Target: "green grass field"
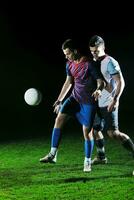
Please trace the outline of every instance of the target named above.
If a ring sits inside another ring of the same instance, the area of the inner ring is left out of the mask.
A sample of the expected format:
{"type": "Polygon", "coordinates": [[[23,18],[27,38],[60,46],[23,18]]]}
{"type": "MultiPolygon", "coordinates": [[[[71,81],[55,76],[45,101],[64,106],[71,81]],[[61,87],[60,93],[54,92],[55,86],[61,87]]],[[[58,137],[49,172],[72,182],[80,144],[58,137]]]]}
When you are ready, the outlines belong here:
{"type": "Polygon", "coordinates": [[[132,172],[134,169],[134,162],[131,157],[131,156],[117,141],[106,139],[106,149],[109,162],[107,165],[100,165],[92,166],[92,171],[89,173],[84,173],[83,170],[84,150],[83,145],[83,135],[77,134],[79,135],[64,133],[58,153],[58,160],[56,164],[43,164],[39,163],[39,158],[45,155],[50,150],[50,136],[41,138],[17,140],[0,143],[0,200],[65,200],[134,200],[134,176],[132,176],[132,172]]]}

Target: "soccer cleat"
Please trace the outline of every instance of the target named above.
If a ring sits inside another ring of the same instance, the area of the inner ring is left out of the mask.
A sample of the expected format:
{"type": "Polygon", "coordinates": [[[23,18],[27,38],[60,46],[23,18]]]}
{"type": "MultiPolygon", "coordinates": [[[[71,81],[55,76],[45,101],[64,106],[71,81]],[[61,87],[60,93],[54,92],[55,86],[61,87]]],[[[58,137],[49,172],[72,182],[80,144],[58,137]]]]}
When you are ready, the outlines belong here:
{"type": "Polygon", "coordinates": [[[57,152],[53,159],[53,163],[56,163],[57,161],[57,152]]]}
{"type": "Polygon", "coordinates": [[[107,164],[108,162],[107,158],[101,159],[99,157],[95,157],[91,162],[91,164],[97,165],[98,164],[107,164]]]}
{"type": "Polygon", "coordinates": [[[85,161],[87,162],[84,162],[84,167],[83,171],[86,172],[90,172],[91,170],[91,163],[89,161],[85,161]]]}
{"type": "Polygon", "coordinates": [[[56,163],[57,159],[57,153],[56,155],[52,155],[50,152],[49,154],[42,158],[41,157],[39,161],[43,163],[56,163]]]}

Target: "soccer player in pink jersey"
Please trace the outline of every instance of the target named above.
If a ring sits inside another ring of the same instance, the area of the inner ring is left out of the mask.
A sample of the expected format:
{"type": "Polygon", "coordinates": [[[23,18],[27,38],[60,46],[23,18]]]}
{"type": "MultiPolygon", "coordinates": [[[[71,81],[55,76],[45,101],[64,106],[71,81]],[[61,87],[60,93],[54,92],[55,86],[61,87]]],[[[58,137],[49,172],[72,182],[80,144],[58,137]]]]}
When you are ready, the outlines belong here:
{"type": "Polygon", "coordinates": [[[92,135],[90,132],[92,128],[95,115],[97,106],[97,99],[101,92],[105,84],[102,78],[102,74],[97,71],[93,65],[86,57],[81,54],[80,49],[77,43],[71,39],[67,39],[62,45],[62,50],[67,60],[66,67],[66,79],[64,83],[58,98],[54,104],[54,110],[57,114],[57,115],[52,133],[51,146],[50,152],[44,157],[40,159],[40,162],[45,163],[51,163],[56,162],[56,156],[60,141],[62,129],[64,125],[72,116],[76,118],[82,126],[85,141],[84,144],[85,153],[84,164],[84,172],[91,172],[91,157],[94,145],[94,141],[92,135]],[[71,93],[69,97],[65,99],[66,96],[70,90],[71,88],[71,93]]]}

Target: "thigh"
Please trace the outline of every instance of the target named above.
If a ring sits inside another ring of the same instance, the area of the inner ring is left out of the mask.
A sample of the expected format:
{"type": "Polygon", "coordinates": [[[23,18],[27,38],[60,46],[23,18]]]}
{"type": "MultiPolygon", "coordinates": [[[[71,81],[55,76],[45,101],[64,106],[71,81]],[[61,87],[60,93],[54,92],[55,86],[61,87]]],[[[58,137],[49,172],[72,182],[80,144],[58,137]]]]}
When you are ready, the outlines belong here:
{"type": "Polygon", "coordinates": [[[108,130],[117,130],[118,128],[118,107],[116,107],[116,109],[114,111],[110,112],[107,111],[107,107],[102,108],[100,109],[101,111],[102,117],[104,118],[105,122],[105,128],[108,130]]]}
{"type": "Polygon", "coordinates": [[[59,112],[55,120],[55,124],[54,127],[57,128],[62,128],[64,125],[69,119],[70,118],[69,115],[65,114],[59,112]]]}
{"type": "Polygon", "coordinates": [[[77,114],[76,113],[80,111],[80,106],[78,102],[72,97],[70,97],[66,99],[61,108],[60,111],[61,114],[66,114],[70,116],[74,116],[73,117],[77,114]]]}
{"type": "Polygon", "coordinates": [[[77,120],[81,123],[80,124],[88,128],[89,130],[90,131],[93,126],[94,119],[96,111],[96,105],[92,104],[91,105],[89,104],[80,104],[80,111],[76,113],[77,120]]]}

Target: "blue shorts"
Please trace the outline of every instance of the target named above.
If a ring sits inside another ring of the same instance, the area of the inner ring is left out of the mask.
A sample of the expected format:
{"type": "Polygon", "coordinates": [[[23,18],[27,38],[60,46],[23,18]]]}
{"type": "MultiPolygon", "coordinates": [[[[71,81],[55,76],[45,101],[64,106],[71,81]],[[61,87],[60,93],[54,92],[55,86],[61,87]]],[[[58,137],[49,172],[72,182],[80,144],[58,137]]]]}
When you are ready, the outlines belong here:
{"type": "Polygon", "coordinates": [[[94,119],[96,111],[97,106],[96,105],[96,104],[91,105],[89,104],[81,104],[76,101],[73,97],[70,97],[66,99],[61,108],[60,111],[62,113],[68,114],[70,116],[76,117],[78,121],[79,121],[81,125],[85,125],[85,126],[90,128],[90,130],[93,126],[94,119]]]}
{"type": "Polygon", "coordinates": [[[116,107],[116,109],[114,111],[110,112],[107,111],[107,107],[101,107],[103,108],[98,108],[95,118],[94,124],[93,128],[98,131],[103,131],[104,129],[109,130],[118,130],[119,126],[118,128],[118,107],[116,107]]]}

